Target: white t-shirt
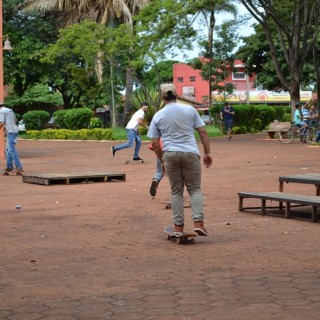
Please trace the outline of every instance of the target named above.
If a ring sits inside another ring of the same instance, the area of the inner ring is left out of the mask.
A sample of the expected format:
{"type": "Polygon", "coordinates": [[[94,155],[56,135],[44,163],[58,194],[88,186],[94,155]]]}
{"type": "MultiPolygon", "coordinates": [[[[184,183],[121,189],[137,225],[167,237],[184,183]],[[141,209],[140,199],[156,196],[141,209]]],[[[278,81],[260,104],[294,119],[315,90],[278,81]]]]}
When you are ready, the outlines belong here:
{"type": "Polygon", "coordinates": [[[8,133],[18,133],[18,129],[16,123],[16,118],[14,112],[10,109],[6,107],[1,107],[0,110],[0,123],[4,123],[5,128],[8,133]]]}
{"type": "Polygon", "coordinates": [[[164,108],[158,111],[154,116],[149,127],[148,134],[147,134],[149,138],[157,138],[162,137],[163,147],[163,151],[173,151],[190,152],[200,154],[194,132],[195,129],[206,126],[198,113],[193,107],[172,102],[167,104],[164,108]]]}
{"type": "Polygon", "coordinates": [[[136,131],[138,130],[139,124],[138,119],[144,119],[145,113],[142,109],[140,109],[134,113],[130,120],[127,124],[126,129],[132,129],[136,131]]]}

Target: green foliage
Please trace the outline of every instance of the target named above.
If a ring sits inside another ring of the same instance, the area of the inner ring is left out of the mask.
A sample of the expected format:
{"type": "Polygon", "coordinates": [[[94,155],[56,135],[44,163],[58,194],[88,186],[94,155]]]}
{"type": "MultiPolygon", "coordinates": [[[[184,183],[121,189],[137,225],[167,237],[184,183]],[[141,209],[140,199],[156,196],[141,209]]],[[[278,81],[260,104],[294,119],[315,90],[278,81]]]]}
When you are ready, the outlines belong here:
{"type": "Polygon", "coordinates": [[[30,111],[24,114],[22,118],[24,120],[25,124],[27,130],[41,130],[45,128],[50,118],[50,114],[48,112],[39,110],[33,110],[35,111],[30,111]]]}
{"type": "Polygon", "coordinates": [[[235,126],[232,128],[232,132],[235,134],[243,134],[247,133],[247,130],[246,126],[235,126]]]}
{"type": "Polygon", "coordinates": [[[95,117],[90,119],[89,127],[90,129],[97,128],[101,128],[102,126],[102,122],[99,118],[95,117]]]}
{"type": "MultiPolygon", "coordinates": [[[[290,111],[290,106],[278,106],[274,107],[270,106],[252,105],[237,105],[232,107],[235,109],[234,127],[238,127],[235,130],[240,133],[244,133],[243,131],[243,127],[245,128],[245,132],[253,132],[263,130],[267,128],[269,124],[275,120],[282,121],[287,121],[286,116],[290,111]]],[[[220,112],[224,106],[218,105],[212,108],[211,108],[210,112],[214,119],[214,122],[216,125],[220,123],[220,112]]]]}
{"type": "Polygon", "coordinates": [[[22,0],[5,0],[3,3],[3,34],[8,34],[13,47],[12,52],[4,51],[4,77],[6,84],[12,86],[14,94],[18,97],[22,97],[27,90],[35,84],[45,82],[44,78],[47,71],[45,67],[39,61],[35,56],[36,52],[56,40],[57,30],[56,24],[57,20],[55,16],[52,12],[45,13],[37,11],[27,12],[21,9],[22,0]]]}
{"type": "Polygon", "coordinates": [[[65,122],[65,117],[67,110],[63,109],[64,110],[59,110],[53,113],[54,123],[61,129],[67,128],[67,124],[65,122]]]}
{"type": "Polygon", "coordinates": [[[48,129],[40,131],[34,130],[28,130],[26,135],[28,139],[38,139],[71,140],[113,140],[113,133],[112,129],[95,128],[91,130],[89,129],[74,130],[62,129],[48,129]]]}
{"type": "Polygon", "coordinates": [[[79,109],[74,109],[68,110],[65,114],[64,121],[68,129],[75,130],[84,128],[88,128],[90,123],[90,119],[91,119],[93,114],[91,109],[85,108],[77,108],[79,109]]]}
{"type": "Polygon", "coordinates": [[[21,97],[13,95],[9,95],[6,100],[9,107],[14,108],[22,108],[27,111],[28,110],[40,110],[46,109],[53,106],[58,106],[63,104],[62,98],[60,94],[50,91],[48,86],[43,84],[37,84],[32,87],[28,88],[21,97]]]}
{"type": "Polygon", "coordinates": [[[143,72],[141,76],[141,81],[142,83],[147,85],[150,87],[159,87],[161,83],[168,83],[173,82],[173,66],[174,64],[180,62],[176,60],[166,60],[164,61],[158,62],[151,66],[151,68],[146,71],[143,72]]]}
{"type": "Polygon", "coordinates": [[[157,89],[150,87],[141,87],[140,89],[136,90],[130,98],[130,102],[133,104],[134,110],[134,111],[139,110],[142,102],[147,102],[149,107],[146,113],[145,117],[145,121],[146,123],[150,123],[153,117],[154,113],[161,109],[164,105],[162,100],[161,99],[157,89]]]}
{"type": "Polygon", "coordinates": [[[262,123],[261,119],[254,119],[253,126],[252,126],[254,131],[261,131],[263,129],[262,124],[262,123]]]}

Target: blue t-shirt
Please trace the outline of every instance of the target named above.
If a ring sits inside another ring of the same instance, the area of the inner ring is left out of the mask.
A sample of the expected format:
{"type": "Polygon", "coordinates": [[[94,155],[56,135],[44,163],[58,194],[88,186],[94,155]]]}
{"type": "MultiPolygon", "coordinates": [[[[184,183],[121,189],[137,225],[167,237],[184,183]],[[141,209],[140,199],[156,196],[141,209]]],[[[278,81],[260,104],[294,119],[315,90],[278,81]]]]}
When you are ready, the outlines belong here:
{"type": "Polygon", "coordinates": [[[296,109],[294,115],[294,122],[298,125],[304,124],[301,119],[301,113],[299,109],[296,109]]]}
{"type": "Polygon", "coordinates": [[[222,115],[224,120],[229,120],[234,118],[234,115],[233,115],[229,113],[224,111],[226,110],[230,112],[234,112],[234,108],[232,107],[227,107],[225,106],[222,111],[222,115]]]}
{"type": "Polygon", "coordinates": [[[163,147],[163,151],[171,151],[190,152],[200,154],[194,132],[195,129],[206,126],[198,113],[193,107],[176,103],[175,101],[167,104],[164,108],[158,111],[154,116],[150,124],[147,136],[150,138],[157,138],[162,137],[163,147]]]}

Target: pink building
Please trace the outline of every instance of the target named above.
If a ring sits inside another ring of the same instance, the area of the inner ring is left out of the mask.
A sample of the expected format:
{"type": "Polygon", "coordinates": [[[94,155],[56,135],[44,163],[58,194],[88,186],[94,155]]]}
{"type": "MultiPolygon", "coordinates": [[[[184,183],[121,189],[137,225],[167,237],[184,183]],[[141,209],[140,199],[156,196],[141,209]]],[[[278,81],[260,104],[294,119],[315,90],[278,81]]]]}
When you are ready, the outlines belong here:
{"type": "MultiPolygon", "coordinates": [[[[208,81],[203,80],[200,74],[200,70],[196,70],[186,64],[182,63],[178,63],[173,66],[173,82],[177,88],[177,92],[178,96],[186,98],[190,100],[194,100],[201,103],[209,103],[209,86],[208,81]]],[[[235,87],[235,91],[241,92],[245,93],[256,89],[253,87],[255,79],[255,75],[249,77],[244,71],[243,64],[241,60],[236,60],[234,67],[238,68],[236,72],[232,72],[226,82],[227,83],[233,83],[235,87]]],[[[217,99],[217,93],[212,92],[213,101],[220,100],[222,99],[217,99]]]]}

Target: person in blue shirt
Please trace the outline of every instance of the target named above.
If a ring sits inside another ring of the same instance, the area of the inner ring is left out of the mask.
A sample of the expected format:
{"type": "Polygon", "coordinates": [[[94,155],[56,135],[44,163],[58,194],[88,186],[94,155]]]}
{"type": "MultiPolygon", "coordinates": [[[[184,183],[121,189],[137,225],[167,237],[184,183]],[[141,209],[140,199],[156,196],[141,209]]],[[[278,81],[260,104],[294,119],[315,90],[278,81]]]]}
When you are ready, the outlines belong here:
{"type": "Polygon", "coordinates": [[[6,173],[10,172],[14,170],[16,173],[20,173],[24,171],[22,165],[20,161],[19,155],[16,149],[16,145],[18,137],[18,128],[16,124],[16,118],[14,112],[9,108],[5,107],[3,103],[0,102],[0,130],[3,130],[3,126],[5,128],[6,136],[6,168],[1,172],[6,173]]]}
{"type": "Polygon", "coordinates": [[[299,130],[297,130],[297,133],[300,134],[302,130],[308,127],[308,125],[305,121],[301,120],[303,119],[303,116],[301,112],[301,105],[300,103],[296,103],[295,107],[296,109],[294,115],[294,120],[295,124],[299,126],[299,130]]]}
{"type": "Polygon", "coordinates": [[[225,102],[224,108],[223,109],[220,114],[220,118],[224,121],[224,126],[227,133],[227,139],[230,141],[232,138],[232,136],[231,136],[234,119],[235,111],[233,107],[232,108],[228,102],[225,102]]]}

